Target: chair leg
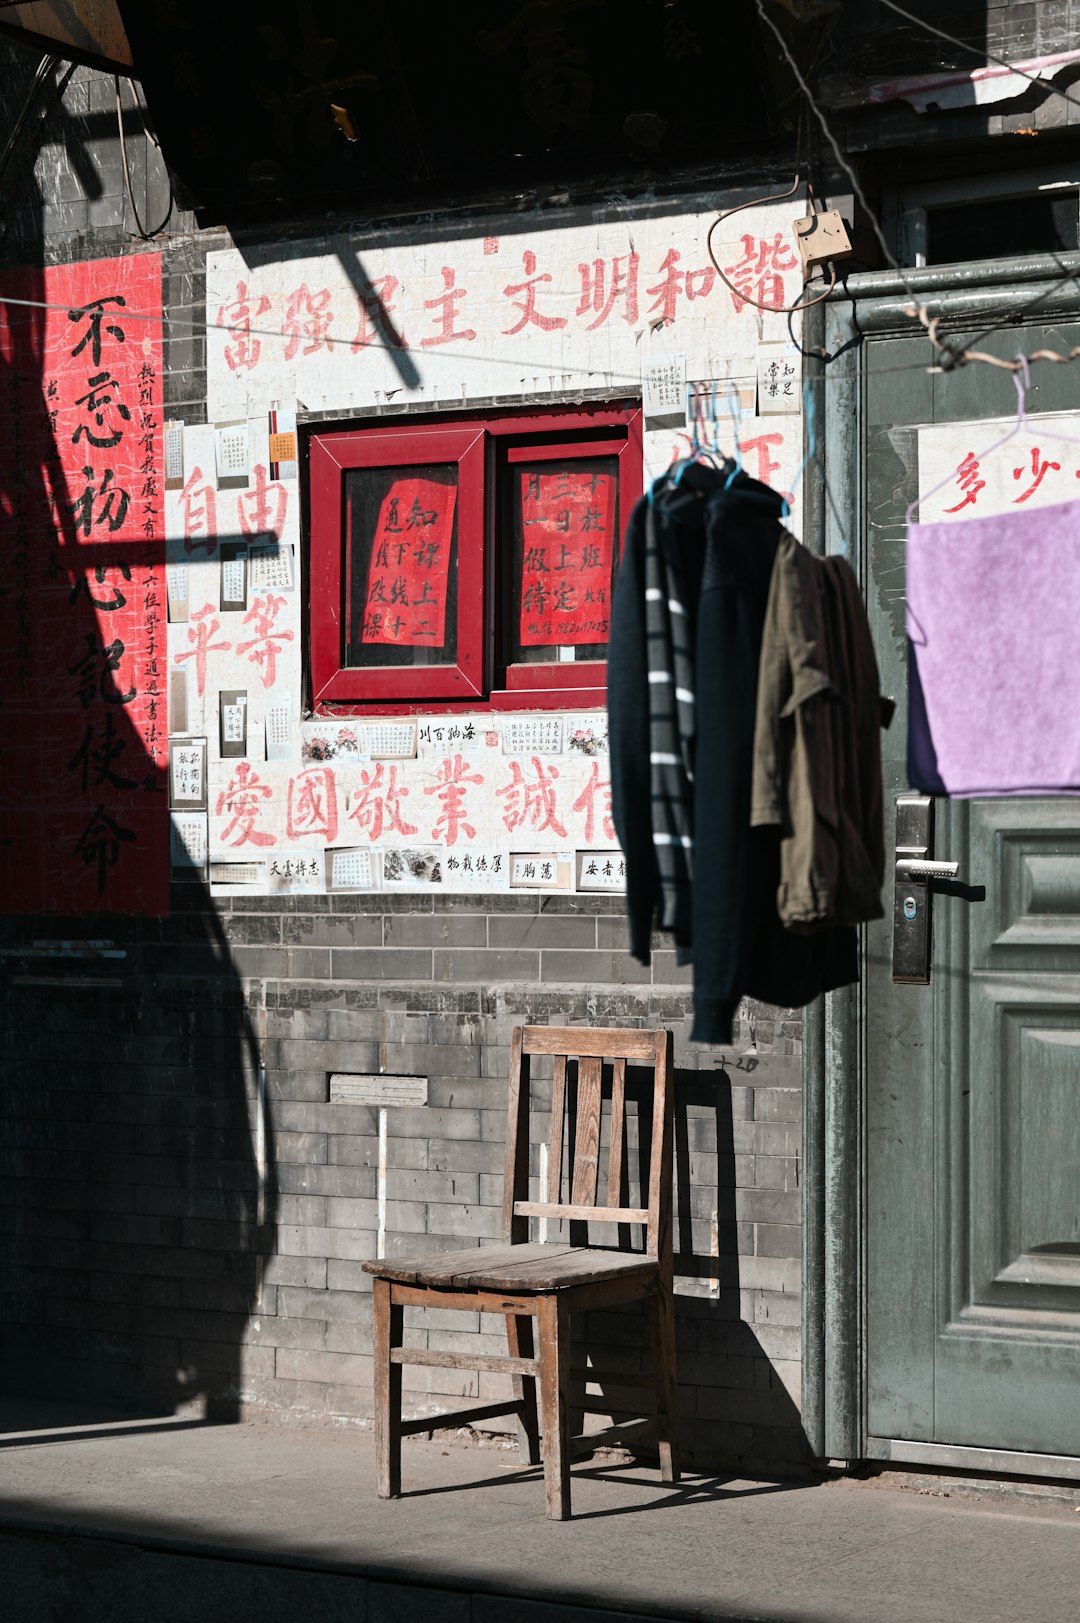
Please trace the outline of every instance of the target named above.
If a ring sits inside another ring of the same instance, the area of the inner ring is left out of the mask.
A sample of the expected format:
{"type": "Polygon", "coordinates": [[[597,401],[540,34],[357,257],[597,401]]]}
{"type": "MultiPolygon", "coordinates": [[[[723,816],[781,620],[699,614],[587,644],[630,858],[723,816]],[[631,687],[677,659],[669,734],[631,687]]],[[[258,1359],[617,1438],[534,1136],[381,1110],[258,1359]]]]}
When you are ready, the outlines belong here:
{"type": "MultiPolygon", "coordinates": [[[[524,1463],[535,1465],[540,1461],[540,1454],[535,1377],[517,1375],[512,1378],[515,1397],[520,1407],[517,1423],[519,1450],[524,1463]]],[[[506,1314],[506,1325],[508,1352],[511,1357],[534,1357],[534,1342],[533,1323],[531,1315],[506,1314]]]]}
{"type": "Polygon", "coordinates": [[[373,1285],[374,1330],[375,1435],[376,1445],[377,1494],[381,1498],[392,1498],[400,1495],[402,1365],[390,1361],[390,1350],[403,1344],[403,1308],[391,1303],[391,1282],[377,1277],[373,1285]]]}
{"type": "Polygon", "coordinates": [[[661,1478],[665,1482],[676,1483],[679,1479],[677,1444],[677,1392],[675,1376],[675,1333],[673,1296],[670,1289],[662,1286],[648,1298],[651,1349],[656,1393],[661,1478]]]}
{"type": "Polygon", "coordinates": [[[569,1519],[571,1512],[569,1425],[569,1314],[556,1295],[540,1297],[537,1314],[543,1435],[543,1447],[547,1514],[550,1519],[569,1519]]]}

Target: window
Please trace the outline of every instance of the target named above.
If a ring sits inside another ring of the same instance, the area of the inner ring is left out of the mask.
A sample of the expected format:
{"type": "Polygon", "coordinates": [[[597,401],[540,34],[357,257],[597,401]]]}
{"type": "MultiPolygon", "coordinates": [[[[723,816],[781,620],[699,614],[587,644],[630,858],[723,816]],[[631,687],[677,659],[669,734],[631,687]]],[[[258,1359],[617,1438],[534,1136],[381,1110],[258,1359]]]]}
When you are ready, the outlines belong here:
{"type": "Polygon", "coordinates": [[[571,408],[446,422],[395,420],[395,424],[315,432],[310,439],[310,672],[315,706],[392,708],[438,705],[547,708],[603,702],[612,590],[626,516],[642,489],[640,407],[571,408]]]}

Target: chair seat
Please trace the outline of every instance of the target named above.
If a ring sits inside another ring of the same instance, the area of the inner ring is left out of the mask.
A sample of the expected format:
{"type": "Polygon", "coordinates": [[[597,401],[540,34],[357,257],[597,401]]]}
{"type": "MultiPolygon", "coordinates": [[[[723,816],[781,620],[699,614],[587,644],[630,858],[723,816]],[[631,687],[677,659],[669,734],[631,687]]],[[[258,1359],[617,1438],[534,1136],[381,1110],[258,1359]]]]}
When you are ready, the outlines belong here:
{"type": "Polygon", "coordinates": [[[474,1248],[440,1254],[364,1261],[363,1271],[394,1282],[451,1289],[484,1289],[513,1292],[542,1292],[617,1278],[657,1275],[657,1260],[646,1255],[552,1242],[535,1242],[474,1248]]]}

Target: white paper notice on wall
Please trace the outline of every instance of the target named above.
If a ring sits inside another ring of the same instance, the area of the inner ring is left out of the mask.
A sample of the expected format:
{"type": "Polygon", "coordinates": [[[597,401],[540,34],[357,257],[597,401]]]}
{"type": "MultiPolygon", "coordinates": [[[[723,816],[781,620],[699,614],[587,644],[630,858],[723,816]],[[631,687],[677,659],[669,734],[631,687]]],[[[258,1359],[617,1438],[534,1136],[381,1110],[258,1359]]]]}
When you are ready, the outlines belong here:
{"type": "Polygon", "coordinates": [[[168,491],[181,489],[184,483],[183,450],[183,433],[184,425],[182,420],[167,420],[164,424],[163,435],[165,487],[168,491]]]}
{"type": "Polygon", "coordinates": [[[248,696],[246,690],[221,690],[219,694],[219,729],[220,755],[224,759],[245,757],[247,751],[248,723],[248,696]]]}
{"type": "Polygon", "coordinates": [[[579,754],[584,757],[591,757],[608,753],[609,748],[607,711],[566,715],[565,724],[565,741],[567,751],[571,754],[579,754]]]}
{"type": "Polygon", "coordinates": [[[455,889],[470,889],[496,891],[508,890],[510,879],[509,872],[510,860],[505,852],[477,847],[471,847],[466,852],[450,851],[445,858],[445,884],[455,889]]]}
{"type": "Polygon", "coordinates": [[[211,861],[209,873],[212,893],[261,892],[266,889],[266,865],[265,861],[245,862],[219,862],[211,861]]]}
{"type": "Polygon", "coordinates": [[[357,761],[360,756],[360,744],[357,724],[344,720],[340,722],[324,723],[302,722],[301,727],[301,757],[306,762],[345,761],[357,761]]]}
{"type": "Polygon", "coordinates": [[[223,737],[226,742],[239,743],[243,741],[245,732],[245,706],[239,702],[235,704],[222,704],[222,727],[223,737]]]}
{"type": "Polygon", "coordinates": [[[501,725],[502,747],[505,755],[551,754],[562,753],[563,722],[561,716],[550,717],[530,717],[504,721],[501,725]]]}
{"type": "Polygon", "coordinates": [[[445,853],[441,848],[425,847],[410,847],[384,851],[383,862],[384,889],[417,889],[443,884],[445,853]]]}
{"type": "Polygon", "coordinates": [[[797,351],[789,343],[765,343],[759,345],[757,353],[757,392],[758,412],[761,416],[783,413],[799,413],[802,405],[797,351]]]}
{"type": "Polygon", "coordinates": [[[173,806],[184,807],[205,807],[207,790],[206,767],[206,739],[195,739],[187,742],[170,742],[170,801],[173,806]]]}
{"type": "Polygon", "coordinates": [[[360,728],[360,748],[362,753],[374,759],[403,759],[415,756],[417,749],[417,729],[414,721],[373,723],[360,728]]]}
{"type": "Polygon", "coordinates": [[[427,720],[421,719],[417,726],[417,755],[423,757],[445,754],[447,750],[463,751],[498,745],[499,735],[491,717],[462,716],[427,720]]]}
{"type": "Polygon", "coordinates": [[[223,548],[221,563],[221,608],[246,607],[246,574],[247,548],[237,546],[226,554],[223,548]]]}
{"type": "Polygon", "coordinates": [[[268,877],[271,892],[322,892],[326,890],[324,853],[320,851],[283,852],[268,859],[268,877]]]}
{"type": "Polygon", "coordinates": [[[170,815],[170,859],[172,869],[205,871],[208,853],[208,813],[173,811],[170,815]]]}
{"type": "Polygon", "coordinates": [[[510,888],[554,890],[571,890],[573,878],[573,863],[570,853],[547,852],[512,853],[510,860],[510,888]]]}
{"type": "Polygon", "coordinates": [[[330,887],[334,890],[371,890],[376,888],[373,857],[369,850],[354,848],[343,848],[327,851],[327,857],[330,863],[330,887]]]}
{"type": "Polygon", "coordinates": [[[650,357],[643,366],[642,375],[644,426],[646,430],[657,430],[669,428],[683,428],[686,422],[687,402],[686,363],[685,356],[680,354],[666,357],[650,357]]]}
{"type": "Polygon", "coordinates": [[[186,561],[180,560],[166,564],[166,579],[168,618],[169,622],[182,622],[188,619],[188,566],[186,561]]]}
{"type": "Polygon", "coordinates": [[[267,761],[282,760],[288,759],[292,753],[291,714],[289,703],[267,705],[265,712],[265,749],[267,761]]]}
{"type": "Polygon", "coordinates": [[[577,873],[577,889],[584,892],[595,891],[624,891],[626,887],[625,860],[622,852],[618,849],[606,851],[580,851],[576,853],[577,873]]]}
{"type": "Polygon", "coordinates": [[[294,583],[292,546],[275,539],[250,543],[249,551],[249,575],[251,592],[291,590],[294,583]]]}
{"type": "Polygon", "coordinates": [[[250,459],[250,438],[247,420],[215,425],[215,455],[218,487],[222,489],[247,487],[249,481],[250,459]]]}
{"type": "Polygon", "coordinates": [[[1080,413],[1064,413],[1028,420],[1026,427],[1003,444],[986,452],[1015,425],[1015,419],[984,420],[927,427],[918,429],[918,490],[922,494],[915,516],[918,522],[949,522],[1049,506],[1080,498],[1080,413]],[[1065,439],[1049,438],[1043,427],[1051,434],[1069,437],[1065,439]]]}

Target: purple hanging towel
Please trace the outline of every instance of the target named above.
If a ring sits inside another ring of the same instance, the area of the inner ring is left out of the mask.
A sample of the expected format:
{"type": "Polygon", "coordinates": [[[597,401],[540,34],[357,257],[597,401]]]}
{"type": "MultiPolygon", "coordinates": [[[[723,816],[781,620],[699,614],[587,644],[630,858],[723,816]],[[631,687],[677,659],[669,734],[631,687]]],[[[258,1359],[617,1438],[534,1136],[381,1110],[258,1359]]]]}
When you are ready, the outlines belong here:
{"type": "Polygon", "coordinates": [[[909,691],[908,775],[912,786],[924,792],[962,796],[1080,792],[1080,501],[952,523],[911,524],[908,530],[906,566],[909,691]]]}

